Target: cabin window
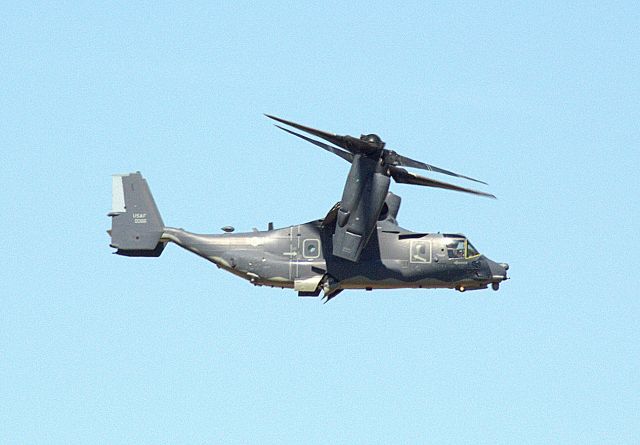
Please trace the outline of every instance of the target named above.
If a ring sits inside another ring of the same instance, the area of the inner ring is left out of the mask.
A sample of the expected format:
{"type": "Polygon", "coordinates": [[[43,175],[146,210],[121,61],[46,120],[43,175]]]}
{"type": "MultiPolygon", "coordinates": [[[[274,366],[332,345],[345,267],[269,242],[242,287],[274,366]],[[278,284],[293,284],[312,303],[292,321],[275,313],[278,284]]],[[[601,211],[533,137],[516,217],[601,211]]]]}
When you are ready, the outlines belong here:
{"type": "Polygon", "coordinates": [[[318,258],[320,255],[320,241],[317,239],[306,239],[303,243],[303,256],[306,258],[318,258]]]}

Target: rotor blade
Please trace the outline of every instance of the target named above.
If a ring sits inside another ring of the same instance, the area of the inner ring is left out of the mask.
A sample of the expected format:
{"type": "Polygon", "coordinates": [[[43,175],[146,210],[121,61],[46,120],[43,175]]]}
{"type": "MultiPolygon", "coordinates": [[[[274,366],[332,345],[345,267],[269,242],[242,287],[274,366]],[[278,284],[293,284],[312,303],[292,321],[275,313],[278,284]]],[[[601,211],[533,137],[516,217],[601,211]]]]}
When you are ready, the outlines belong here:
{"type": "Polygon", "coordinates": [[[348,152],[321,142],[315,140],[293,131],[285,128],[278,125],[274,125],[278,128],[293,135],[298,137],[311,143],[315,145],[339,156],[349,162],[353,162],[353,154],[348,152]]]}
{"type": "Polygon", "coordinates": [[[348,137],[342,136],[305,126],[298,124],[294,122],[283,119],[267,114],[265,114],[266,117],[308,133],[321,138],[338,146],[344,149],[349,150],[348,137]]]}
{"type": "Polygon", "coordinates": [[[409,167],[422,169],[461,178],[488,185],[486,182],[479,180],[463,175],[444,169],[428,164],[405,157],[394,152],[391,152],[391,158],[393,162],[393,165],[396,165],[409,167]]]}
{"type": "Polygon", "coordinates": [[[494,195],[480,191],[466,188],[428,178],[408,171],[400,167],[390,166],[389,169],[391,175],[396,182],[410,184],[453,190],[496,199],[494,195]]]}

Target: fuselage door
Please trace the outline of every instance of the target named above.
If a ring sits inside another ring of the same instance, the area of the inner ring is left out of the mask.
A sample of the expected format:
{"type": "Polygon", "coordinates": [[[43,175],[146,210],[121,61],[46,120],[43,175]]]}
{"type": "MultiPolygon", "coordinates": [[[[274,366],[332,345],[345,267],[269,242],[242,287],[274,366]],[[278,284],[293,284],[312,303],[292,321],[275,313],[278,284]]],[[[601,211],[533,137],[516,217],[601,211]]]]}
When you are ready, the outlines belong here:
{"type": "Polygon", "coordinates": [[[321,242],[319,238],[304,238],[310,235],[308,231],[304,230],[304,226],[296,225],[289,228],[289,250],[283,254],[289,257],[289,279],[294,280],[301,278],[307,278],[311,275],[311,269],[312,265],[317,259],[321,257],[321,242]],[[304,237],[303,232],[307,234],[304,237]]]}
{"type": "Polygon", "coordinates": [[[431,240],[423,239],[416,239],[410,241],[410,263],[419,264],[427,264],[431,263],[432,253],[432,244],[431,240]]]}
{"type": "Polygon", "coordinates": [[[300,226],[296,225],[289,228],[289,248],[287,252],[284,252],[284,255],[289,257],[289,279],[293,281],[299,276],[298,254],[300,247],[300,226]]]}

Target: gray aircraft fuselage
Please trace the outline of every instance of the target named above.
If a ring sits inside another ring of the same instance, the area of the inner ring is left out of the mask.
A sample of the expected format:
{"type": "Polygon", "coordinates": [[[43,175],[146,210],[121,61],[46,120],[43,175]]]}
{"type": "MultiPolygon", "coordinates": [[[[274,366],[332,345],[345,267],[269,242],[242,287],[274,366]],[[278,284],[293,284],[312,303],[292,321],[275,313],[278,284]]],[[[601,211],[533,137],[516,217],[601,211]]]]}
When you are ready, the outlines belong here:
{"type": "Polygon", "coordinates": [[[322,225],[322,220],[271,230],[237,234],[201,235],[174,228],[165,228],[161,240],[170,241],[212,262],[221,268],[249,281],[254,285],[296,289],[301,296],[317,296],[322,289],[326,295],[334,295],[342,289],[440,288],[454,288],[462,291],[486,288],[491,283],[496,290],[500,282],[507,279],[506,269],[509,265],[496,263],[477,253],[469,254],[468,241],[463,235],[433,234],[411,232],[398,226],[393,217],[379,222],[359,261],[355,263],[332,255],[331,243],[333,230],[322,225]],[[461,248],[456,251],[451,247],[456,245],[461,248]]]}
{"type": "Polygon", "coordinates": [[[508,264],[494,262],[479,253],[463,235],[417,233],[401,228],[396,221],[401,199],[389,191],[391,179],[397,183],[451,190],[495,199],[494,194],[437,180],[408,171],[404,167],[426,170],[487,185],[483,181],[407,157],[387,148],[385,142],[375,134],[363,134],[358,138],[330,133],[270,115],[265,115],[279,123],[329,142],[325,143],[279,125],[277,127],[343,159],[351,164],[340,201],[328,212],[324,219],[275,230],[270,222],[268,231],[233,234],[233,227],[224,227],[221,235],[201,235],[165,226],[146,181],[139,172],[112,176],[111,245],[118,255],[152,257],[160,256],[168,242],[172,242],[214,263],[219,267],[256,285],[295,289],[302,296],[318,296],[322,291],[327,302],[345,289],[454,288],[460,291],[488,288],[489,283],[495,291],[507,277],[508,264]]]}
{"type": "Polygon", "coordinates": [[[508,264],[494,262],[477,252],[464,235],[415,233],[400,227],[396,220],[402,199],[390,192],[386,196],[373,230],[355,261],[336,255],[333,243],[344,239],[335,233],[336,225],[340,224],[340,203],[336,204],[323,219],[274,230],[269,223],[269,230],[235,234],[230,226],[222,229],[228,233],[203,235],[165,226],[146,181],[140,173],[113,176],[112,203],[112,228],[108,231],[117,254],[127,256],[159,257],[168,243],[172,242],[214,263],[219,267],[256,285],[295,289],[302,296],[317,296],[322,292],[328,301],[345,289],[452,288],[462,291],[488,288],[489,283],[495,291],[501,282],[507,279],[508,264]]]}

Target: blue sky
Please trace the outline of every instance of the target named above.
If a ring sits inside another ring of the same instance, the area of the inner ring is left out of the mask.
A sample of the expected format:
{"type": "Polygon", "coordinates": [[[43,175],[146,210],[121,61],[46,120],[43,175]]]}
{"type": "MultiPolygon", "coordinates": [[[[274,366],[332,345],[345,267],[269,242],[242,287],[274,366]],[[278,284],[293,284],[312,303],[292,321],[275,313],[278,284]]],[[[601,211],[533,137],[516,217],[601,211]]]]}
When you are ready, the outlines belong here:
{"type": "Polygon", "coordinates": [[[639,225],[640,9],[635,2],[485,3],[287,3],[264,5],[248,2],[172,4],[147,3],[4,3],[0,8],[0,161],[0,226],[4,235],[0,292],[0,443],[351,443],[638,443],[640,432],[640,303],[635,249],[639,225]],[[297,223],[321,217],[339,199],[349,165],[272,127],[264,112],[341,134],[376,133],[402,154],[488,181],[497,201],[437,190],[392,184],[392,190],[404,198],[398,219],[403,226],[414,230],[462,232],[488,257],[511,264],[511,279],[497,292],[415,291],[345,292],[326,306],[286,291],[254,287],[171,245],[158,260],[113,256],[108,244],[111,174],[140,170],[147,177],[166,224],[201,232],[217,232],[225,224],[244,230],[297,223]]]}

